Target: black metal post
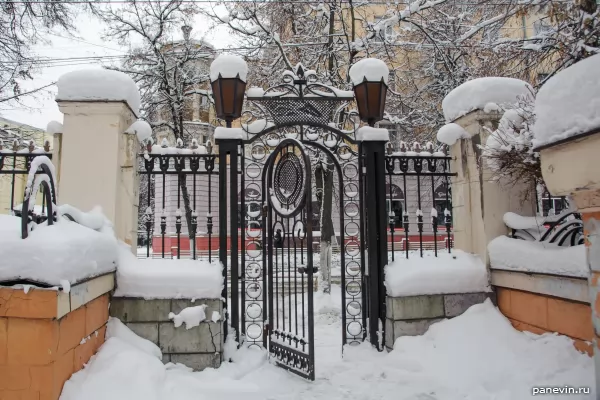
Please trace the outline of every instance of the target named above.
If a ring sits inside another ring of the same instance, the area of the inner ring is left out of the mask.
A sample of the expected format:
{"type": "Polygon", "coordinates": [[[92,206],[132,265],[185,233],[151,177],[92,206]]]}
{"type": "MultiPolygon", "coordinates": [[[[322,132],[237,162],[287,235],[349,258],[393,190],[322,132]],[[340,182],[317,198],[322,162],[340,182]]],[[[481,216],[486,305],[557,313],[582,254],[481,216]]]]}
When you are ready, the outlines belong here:
{"type": "Polygon", "coordinates": [[[385,181],[386,170],[385,165],[385,141],[364,141],[362,145],[364,161],[366,171],[365,188],[366,211],[367,229],[366,236],[368,251],[368,267],[369,271],[368,298],[369,324],[368,329],[370,342],[380,350],[384,349],[385,310],[386,292],[384,282],[384,266],[388,264],[387,247],[385,181]],[[380,320],[382,326],[380,331],[380,320]]]}
{"type": "MultiPolygon", "coordinates": [[[[224,281],[223,298],[227,300],[227,268],[229,263],[230,269],[231,299],[231,313],[226,316],[229,324],[235,331],[235,339],[239,344],[239,286],[238,233],[238,174],[239,140],[231,139],[218,139],[217,143],[219,147],[219,241],[219,257],[223,267],[224,281]],[[230,255],[228,264],[227,259],[227,223],[229,219],[230,255]],[[227,156],[229,156],[229,185],[227,183],[227,156]],[[229,189],[229,208],[227,206],[228,185],[229,189]]],[[[227,126],[231,128],[231,122],[227,120],[227,126]]]]}

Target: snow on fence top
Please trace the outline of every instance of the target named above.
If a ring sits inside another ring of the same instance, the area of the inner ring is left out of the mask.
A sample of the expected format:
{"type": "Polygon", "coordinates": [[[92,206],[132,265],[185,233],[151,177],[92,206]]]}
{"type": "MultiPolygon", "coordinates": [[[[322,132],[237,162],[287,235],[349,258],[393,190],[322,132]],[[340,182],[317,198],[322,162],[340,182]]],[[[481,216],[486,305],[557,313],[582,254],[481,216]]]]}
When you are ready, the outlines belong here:
{"type": "Polygon", "coordinates": [[[247,139],[247,132],[242,128],[237,127],[235,128],[218,127],[215,129],[214,138],[217,139],[239,139],[243,140],[247,139]]]}
{"type": "Polygon", "coordinates": [[[57,121],[51,121],[47,124],[46,133],[47,133],[52,135],[58,133],[63,133],[63,124],[57,121]]]}
{"type": "Polygon", "coordinates": [[[171,299],[175,298],[198,299],[220,299],[223,286],[223,280],[221,264],[217,261],[211,263],[204,261],[186,260],[150,259],[140,261],[132,254],[128,246],[120,246],[119,251],[117,275],[117,289],[114,296],[121,297],[139,297],[147,299],[171,299]]]}
{"type": "Polygon", "coordinates": [[[535,103],[536,121],[533,129],[534,133],[533,145],[537,147],[550,144],[600,127],[600,53],[579,62],[560,72],[546,82],[538,92],[535,103]]]}
{"type": "Polygon", "coordinates": [[[85,69],[67,73],[61,76],[57,82],[58,92],[55,100],[72,101],[90,100],[109,101],[126,101],[129,106],[135,114],[139,114],[140,104],[140,96],[139,91],[134,81],[126,74],[121,72],[104,69],[85,69]]]}
{"type": "Polygon", "coordinates": [[[484,78],[479,78],[466,82],[452,90],[442,101],[442,107],[446,121],[450,122],[476,109],[482,109],[492,110],[491,103],[502,106],[515,104],[520,96],[531,96],[533,92],[532,87],[527,83],[518,79],[502,77],[486,77],[484,78]]]}
{"type": "Polygon", "coordinates": [[[359,61],[352,66],[349,71],[349,74],[352,81],[353,85],[358,85],[366,79],[368,81],[380,81],[383,79],[387,86],[388,81],[389,70],[386,64],[381,60],[373,58],[367,58],[359,61]]]}
{"type": "Polygon", "coordinates": [[[87,278],[104,274],[115,270],[117,259],[117,252],[118,244],[113,232],[109,227],[105,230],[99,231],[91,229],[78,223],[72,222],[65,218],[61,218],[53,225],[40,224],[36,226],[27,239],[21,239],[21,218],[13,216],[0,215],[0,282],[5,281],[24,280],[52,286],[60,286],[64,281],[68,281],[71,285],[87,278]]]}
{"type": "Polygon", "coordinates": [[[587,277],[588,270],[584,245],[561,247],[551,243],[510,238],[506,236],[501,236],[492,240],[488,245],[488,250],[491,268],[496,269],[517,271],[533,273],[540,273],[580,277],[587,277]]]}
{"type": "Polygon", "coordinates": [[[445,125],[439,130],[437,134],[437,138],[439,142],[444,143],[448,145],[452,145],[458,140],[464,138],[469,138],[470,136],[466,130],[458,124],[454,123],[450,123],[445,125]]]}
{"type": "Polygon", "coordinates": [[[486,292],[490,290],[486,268],[482,261],[477,256],[454,249],[452,254],[444,252],[438,252],[438,257],[435,257],[434,252],[425,252],[423,257],[412,257],[408,259],[401,258],[385,267],[385,283],[389,296],[403,296],[461,293],[486,292]]]}
{"type": "Polygon", "coordinates": [[[133,134],[137,135],[137,137],[140,143],[144,142],[146,140],[152,136],[152,129],[149,123],[143,120],[137,120],[124,132],[128,134],[133,134]]]}
{"type": "Polygon", "coordinates": [[[363,126],[358,129],[356,133],[356,141],[389,141],[389,133],[387,129],[381,128],[375,128],[368,126],[363,126]]]}
{"type": "Polygon", "coordinates": [[[210,64],[210,76],[211,82],[217,80],[220,74],[222,78],[234,78],[239,75],[239,78],[246,83],[248,68],[246,63],[240,56],[225,54],[221,54],[210,64]]]}

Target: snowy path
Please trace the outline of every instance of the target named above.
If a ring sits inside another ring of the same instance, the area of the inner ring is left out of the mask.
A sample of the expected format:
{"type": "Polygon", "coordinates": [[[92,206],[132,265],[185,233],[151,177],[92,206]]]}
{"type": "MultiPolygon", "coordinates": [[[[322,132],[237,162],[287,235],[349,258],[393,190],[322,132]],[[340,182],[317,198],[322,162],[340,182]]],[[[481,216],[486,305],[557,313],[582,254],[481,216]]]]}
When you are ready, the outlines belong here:
{"type": "MultiPolygon", "coordinates": [[[[201,399],[222,400],[325,400],[340,399],[363,400],[371,399],[410,400],[518,400],[531,398],[532,386],[587,387],[593,385],[593,366],[590,358],[575,351],[569,339],[551,335],[537,336],[516,331],[491,303],[475,306],[460,317],[433,325],[425,336],[407,337],[397,341],[393,353],[379,353],[367,344],[345,350],[344,358],[340,358],[341,324],[339,316],[339,287],[334,287],[334,298],[315,293],[316,381],[308,382],[268,362],[263,351],[243,349],[234,354],[232,363],[226,363],[220,368],[194,373],[181,366],[163,366],[152,351],[136,349],[138,338],[124,342],[120,335],[110,338],[86,368],[73,376],[65,386],[61,400],[197,400],[201,399]]],[[[565,396],[558,394],[541,396],[545,399],[594,399],[594,394],[565,396]]]]}

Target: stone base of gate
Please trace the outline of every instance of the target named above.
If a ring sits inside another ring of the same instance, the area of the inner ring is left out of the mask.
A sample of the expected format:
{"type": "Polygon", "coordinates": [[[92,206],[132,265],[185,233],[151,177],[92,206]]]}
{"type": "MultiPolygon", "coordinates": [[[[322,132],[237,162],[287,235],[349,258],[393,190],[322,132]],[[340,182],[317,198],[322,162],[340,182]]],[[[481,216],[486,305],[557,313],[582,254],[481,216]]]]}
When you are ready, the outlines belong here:
{"type": "Polygon", "coordinates": [[[163,363],[173,362],[183,364],[197,371],[210,367],[214,368],[219,367],[223,359],[224,338],[223,333],[223,302],[218,299],[160,299],[148,300],[137,298],[114,297],[111,301],[110,310],[110,315],[119,319],[136,334],[156,344],[163,353],[163,363]],[[184,324],[176,328],[169,318],[170,313],[179,314],[184,308],[204,305],[208,306],[205,311],[207,320],[188,330],[184,324]],[[212,317],[214,312],[218,313],[219,319],[215,322],[212,317]]]}
{"type": "Polygon", "coordinates": [[[386,297],[386,320],[385,341],[387,350],[391,352],[396,339],[403,336],[416,336],[424,334],[429,328],[434,323],[461,315],[470,307],[476,304],[483,303],[487,298],[491,298],[495,305],[496,301],[494,292],[479,292],[475,293],[461,293],[411,296],[401,297],[386,297]]]}

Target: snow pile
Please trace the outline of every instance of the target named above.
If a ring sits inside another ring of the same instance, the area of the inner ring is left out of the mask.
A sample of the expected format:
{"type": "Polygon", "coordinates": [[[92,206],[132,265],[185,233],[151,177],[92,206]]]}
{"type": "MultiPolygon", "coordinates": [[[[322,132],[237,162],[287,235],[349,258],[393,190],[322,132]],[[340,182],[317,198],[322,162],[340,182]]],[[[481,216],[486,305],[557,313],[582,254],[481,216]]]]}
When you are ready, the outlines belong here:
{"type": "Polygon", "coordinates": [[[181,260],[153,259],[139,260],[132,254],[127,246],[120,246],[119,251],[117,275],[117,288],[114,296],[121,297],[141,297],[146,299],[175,298],[200,298],[211,299],[220,298],[223,285],[223,280],[221,264],[217,261],[211,263],[195,260],[181,260]]]}
{"type": "Polygon", "coordinates": [[[476,256],[459,250],[454,250],[452,254],[440,251],[437,258],[432,250],[425,252],[422,258],[415,254],[407,259],[400,258],[385,267],[385,285],[390,296],[407,296],[433,294],[460,293],[485,292],[490,290],[486,268],[482,261],[476,256]]]}
{"type": "Polygon", "coordinates": [[[512,212],[508,212],[503,215],[503,220],[506,226],[512,229],[528,230],[533,229],[537,230],[541,228],[541,231],[546,231],[546,228],[544,226],[544,218],[540,216],[530,217],[526,217],[512,212]]]}
{"type": "Polygon", "coordinates": [[[149,123],[143,120],[137,120],[124,132],[128,134],[133,134],[137,135],[138,140],[141,144],[152,136],[152,129],[149,123]]]}
{"type": "Polygon", "coordinates": [[[35,226],[26,239],[21,239],[21,217],[0,215],[0,281],[23,280],[54,286],[59,286],[66,281],[73,284],[87,278],[104,274],[115,270],[118,256],[117,252],[118,244],[110,226],[103,227],[100,232],[64,218],[60,218],[54,225],[39,224],[35,226]]]}
{"type": "Polygon", "coordinates": [[[376,128],[368,126],[364,126],[359,128],[356,132],[356,141],[389,141],[389,133],[387,129],[383,128],[376,128]]]}
{"type": "Polygon", "coordinates": [[[200,325],[200,323],[206,319],[205,311],[208,305],[199,305],[201,306],[188,307],[183,309],[179,314],[169,313],[168,317],[173,320],[174,324],[176,328],[180,327],[184,322],[187,330],[200,325]]]}
{"type": "Polygon", "coordinates": [[[106,335],[105,339],[108,340],[112,338],[116,338],[143,352],[153,356],[159,360],[162,360],[162,353],[158,346],[148,340],[138,336],[118,319],[110,316],[107,324],[106,335]]]}
{"type": "Polygon", "coordinates": [[[262,97],[265,93],[264,89],[263,89],[259,87],[251,87],[251,88],[247,90],[247,97],[262,97]]]}
{"type": "Polygon", "coordinates": [[[246,82],[248,69],[246,62],[240,56],[225,54],[221,54],[210,64],[210,76],[211,82],[218,79],[220,74],[222,78],[234,78],[238,76],[244,82],[246,82]]]}
{"type": "Polygon", "coordinates": [[[437,138],[439,142],[444,143],[448,145],[453,145],[457,140],[470,138],[469,133],[461,126],[455,123],[449,123],[440,128],[437,134],[437,138]]]}
{"type": "Polygon", "coordinates": [[[365,80],[372,82],[379,82],[383,80],[387,86],[388,80],[389,70],[386,64],[381,60],[373,58],[367,58],[359,61],[350,68],[349,74],[354,86],[361,84],[365,80]]]}
{"type": "Polygon", "coordinates": [[[454,89],[446,96],[442,102],[442,107],[446,121],[450,122],[474,110],[487,108],[490,109],[488,103],[493,103],[506,108],[510,105],[515,104],[520,96],[531,96],[533,89],[528,83],[514,78],[498,77],[487,77],[474,79],[463,84],[454,89]]]}
{"type": "Polygon", "coordinates": [[[92,100],[125,101],[135,114],[139,114],[140,104],[140,96],[139,91],[134,81],[126,74],[121,72],[104,69],[85,69],[83,70],[74,71],[61,75],[57,83],[58,93],[56,97],[56,101],[87,101],[92,100]]]}
{"type": "Polygon", "coordinates": [[[51,121],[47,124],[46,133],[53,135],[54,134],[60,133],[63,133],[63,124],[57,121],[51,121]]]}
{"type": "Polygon", "coordinates": [[[550,144],[600,127],[600,54],[598,54],[578,62],[549,79],[541,88],[536,97],[535,108],[537,119],[533,129],[534,133],[534,147],[550,144]]]}
{"type": "Polygon", "coordinates": [[[522,240],[501,236],[492,240],[488,245],[491,268],[495,269],[550,274],[579,277],[587,277],[589,273],[587,268],[585,245],[562,247],[550,243],[522,240]]]}
{"type": "MultiPolygon", "coordinates": [[[[538,335],[516,331],[509,322],[489,301],[472,307],[459,317],[433,324],[424,336],[406,336],[396,340],[392,353],[378,352],[368,343],[358,346],[347,346],[344,350],[344,359],[340,357],[339,337],[341,326],[339,318],[332,323],[331,315],[315,317],[316,354],[316,381],[308,382],[270,363],[262,350],[243,348],[232,353],[233,363],[224,363],[220,368],[194,372],[178,364],[163,365],[151,352],[142,350],[118,336],[109,338],[84,369],[73,375],[63,388],[61,400],[210,400],[237,400],[241,398],[251,400],[304,398],[315,400],[347,399],[420,400],[515,400],[531,398],[532,387],[566,385],[573,387],[594,387],[593,359],[577,352],[569,338],[552,334],[538,335]]],[[[586,396],[567,396],[578,399],[595,399],[593,392],[586,396]]],[[[565,395],[544,396],[544,398],[559,400],[565,395]]]]}
{"type": "Polygon", "coordinates": [[[244,140],[248,138],[247,132],[242,128],[234,128],[218,127],[215,129],[214,138],[217,139],[237,139],[244,140]]]}

